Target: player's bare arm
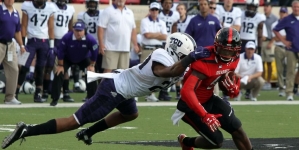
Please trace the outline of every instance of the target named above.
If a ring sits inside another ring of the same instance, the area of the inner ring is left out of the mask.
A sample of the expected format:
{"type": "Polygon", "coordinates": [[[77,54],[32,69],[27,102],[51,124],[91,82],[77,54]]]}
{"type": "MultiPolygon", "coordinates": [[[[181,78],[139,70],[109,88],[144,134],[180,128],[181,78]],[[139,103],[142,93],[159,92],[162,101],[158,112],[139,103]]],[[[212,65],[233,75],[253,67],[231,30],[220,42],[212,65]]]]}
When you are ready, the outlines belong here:
{"type": "Polygon", "coordinates": [[[172,33],[178,32],[177,31],[177,22],[175,22],[172,27],[172,31],[171,29],[172,33]]]}
{"type": "Polygon", "coordinates": [[[262,45],[263,39],[262,40],[263,36],[263,28],[264,22],[260,22],[258,25],[258,29],[257,27],[258,33],[258,53],[260,53],[262,45]]]}
{"type": "Polygon", "coordinates": [[[69,31],[72,31],[73,29],[73,17],[72,17],[69,22],[68,27],[69,31]]]}
{"type": "Polygon", "coordinates": [[[21,31],[22,39],[23,43],[25,43],[25,37],[27,36],[27,32],[28,20],[28,15],[24,12],[22,12],[22,22],[20,23],[22,23],[21,27],[21,31]]]}
{"type": "Polygon", "coordinates": [[[52,14],[49,19],[48,22],[48,26],[49,38],[50,40],[54,40],[55,36],[54,38],[54,15],[52,14]]]}
{"type": "Polygon", "coordinates": [[[167,36],[166,34],[163,34],[159,32],[155,33],[144,33],[144,36],[149,39],[155,39],[162,40],[166,40],[167,36]]]}

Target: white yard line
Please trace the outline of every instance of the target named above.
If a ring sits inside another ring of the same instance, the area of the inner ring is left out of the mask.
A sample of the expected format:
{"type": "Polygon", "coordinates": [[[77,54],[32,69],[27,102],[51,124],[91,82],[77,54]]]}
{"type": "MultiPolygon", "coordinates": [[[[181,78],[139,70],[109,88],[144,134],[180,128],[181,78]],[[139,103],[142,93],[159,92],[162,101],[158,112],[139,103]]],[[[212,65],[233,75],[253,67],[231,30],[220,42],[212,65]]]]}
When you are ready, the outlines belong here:
{"type": "MultiPolygon", "coordinates": [[[[299,101],[255,101],[230,101],[231,105],[298,105],[299,103],[299,101]]],[[[50,106],[49,103],[41,103],[43,104],[37,103],[24,103],[26,104],[18,105],[12,105],[0,104],[0,108],[53,108],[53,106],[50,106]]],[[[139,102],[138,101],[137,106],[176,106],[177,102],[139,102]]],[[[84,104],[82,103],[58,103],[56,107],[55,105],[56,108],[71,107],[79,107],[84,104]]]]}

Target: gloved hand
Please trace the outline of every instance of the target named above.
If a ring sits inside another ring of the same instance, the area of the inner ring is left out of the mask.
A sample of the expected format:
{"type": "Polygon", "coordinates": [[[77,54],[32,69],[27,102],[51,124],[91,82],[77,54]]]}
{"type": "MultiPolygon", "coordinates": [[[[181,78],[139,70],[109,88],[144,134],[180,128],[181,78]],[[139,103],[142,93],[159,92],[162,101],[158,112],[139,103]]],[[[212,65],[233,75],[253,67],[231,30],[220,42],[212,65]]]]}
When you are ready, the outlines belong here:
{"type": "Polygon", "coordinates": [[[47,56],[52,55],[56,56],[57,54],[57,50],[54,46],[54,48],[49,48],[48,54],[49,55],[47,56]]]}
{"type": "Polygon", "coordinates": [[[29,72],[31,73],[27,74],[26,79],[28,81],[34,81],[34,72],[29,72]]]}
{"type": "Polygon", "coordinates": [[[210,56],[211,54],[211,53],[208,49],[201,46],[198,47],[193,51],[188,55],[190,55],[192,59],[197,60],[204,58],[206,58],[210,56]]]}
{"type": "Polygon", "coordinates": [[[235,98],[237,95],[238,97],[238,95],[240,91],[239,92],[240,88],[239,90],[240,84],[240,78],[239,78],[235,76],[232,77],[234,78],[232,82],[229,76],[228,76],[222,81],[221,81],[223,85],[227,90],[228,91],[224,94],[226,94],[232,98],[235,98]]]}
{"type": "Polygon", "coordinates": [[[222,114],[211,114],[207,113],[202,119],[202,122],[206,124],[210,129],[213,133],[214,132],[220,127],[221,127],[221,125],[217,118],[218,118],[222,116],[222,114]]]}

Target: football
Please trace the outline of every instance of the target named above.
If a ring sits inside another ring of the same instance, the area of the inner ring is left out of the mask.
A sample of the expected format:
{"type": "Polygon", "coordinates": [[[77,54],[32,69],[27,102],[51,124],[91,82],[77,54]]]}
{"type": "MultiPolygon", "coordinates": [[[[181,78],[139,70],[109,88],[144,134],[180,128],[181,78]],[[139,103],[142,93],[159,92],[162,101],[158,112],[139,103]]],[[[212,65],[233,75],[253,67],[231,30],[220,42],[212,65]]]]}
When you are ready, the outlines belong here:
{"type": "Polygon", "coordinates": [[[236,82],[234,80],[235,73],[232,71],[230,71],[226,73],[221,76],[219,82],[219,89],[224,92],[228,91],[227,90],[223,84],[222,82],[222,80],[223,82],[228,75],[232,82],[236,82]]]}

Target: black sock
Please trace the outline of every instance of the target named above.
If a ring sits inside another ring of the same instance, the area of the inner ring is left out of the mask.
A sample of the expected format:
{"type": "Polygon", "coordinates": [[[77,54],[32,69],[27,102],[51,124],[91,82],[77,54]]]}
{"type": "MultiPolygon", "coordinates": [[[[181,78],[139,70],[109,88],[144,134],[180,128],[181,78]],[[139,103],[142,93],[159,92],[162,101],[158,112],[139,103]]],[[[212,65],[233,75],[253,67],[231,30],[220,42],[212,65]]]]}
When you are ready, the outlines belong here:
{"type": "Polygon", "coordinates": [[[44,79],[43,82],[43,93],[47,93],[47,92],[49,88],[50,80],[48,80],[44,79]]]}
{"type": "Polygon", "coordinates": [[[181,90],[180,86],[176,86],[176,94],[178,98],[180,95],[180,90],[181,90]]]}
{"type": "Polygon", "coordinates": [[[29,136],[41,135],[46,134],[55,134],[56,132],[57,127],[56,122],[56,121],[57,120],[53,119],[45,123],[33,126],[28,126],[26,135],[25,135],[26,137],[29,136]]]}
{"type": "Polygon", "coordinates": [[[64,79],[63,82],[63,93],[65,93],[69,91],[69,80],[68,79],[64,79]]]}
{"type": "Polygon", "coordinates": [[[15,94],[19,94],[19,92],[20,88],[17,88],[15,94]]]}
{"type": "Polygon", "coordinates": [[[41,94],[41,88],[36,88],[35,95],[36,97],[40,92],[41,94]]]}
{"type": "Polygon", "coordinates": [[[185,137],[183,140],[183,144],[186,146],[191,147],[196,147],[195,144],[196,137],[185,137]]]}
{"type": "Polygon", "coordinates": [[[106,123],[105,119],[103,119],[99,121],[90,127],[86,130],[86,134],[90,137],[97,133],[98,132],[103,131],[109,128],[107,124],[106,123]]]}
{"type": "Polygon", "coordinates": [[[294,88],[298,88],[298,84],[295,83],[294,86],[294,88]]]}

